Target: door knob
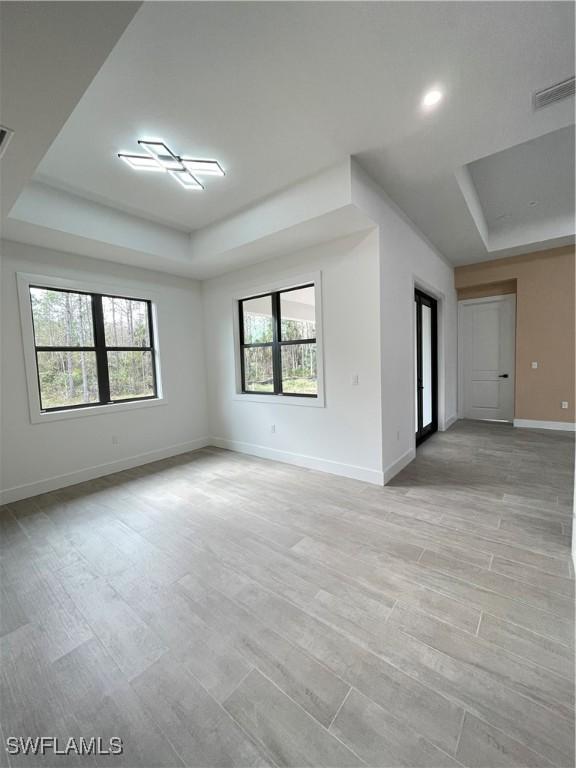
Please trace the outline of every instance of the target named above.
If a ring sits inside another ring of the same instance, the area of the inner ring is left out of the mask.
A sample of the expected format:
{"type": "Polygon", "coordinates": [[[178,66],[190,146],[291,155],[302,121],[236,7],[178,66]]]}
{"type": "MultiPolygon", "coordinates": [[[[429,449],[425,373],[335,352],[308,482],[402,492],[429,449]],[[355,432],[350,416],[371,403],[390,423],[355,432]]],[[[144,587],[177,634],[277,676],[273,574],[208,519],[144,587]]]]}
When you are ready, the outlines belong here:
{"type": "Polygon", "coordinates": [[[506,373],[505,374],[501,374],[500,373],[499,378],[507,378],[510,376],[506,373]]]}

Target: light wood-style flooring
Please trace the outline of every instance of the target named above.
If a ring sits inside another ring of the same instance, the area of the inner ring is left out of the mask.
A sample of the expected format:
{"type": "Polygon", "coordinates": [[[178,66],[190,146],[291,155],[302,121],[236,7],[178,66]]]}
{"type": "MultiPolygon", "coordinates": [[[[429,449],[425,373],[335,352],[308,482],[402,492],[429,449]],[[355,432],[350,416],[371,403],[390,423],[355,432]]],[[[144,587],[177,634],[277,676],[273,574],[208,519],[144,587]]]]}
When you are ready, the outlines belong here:
{"type": "Polygon", "coordinates": [[[0,765],[172,766],[218,767],[233,766],[361,766],[433,768],[574,765],[574,584],[570,552],[574,436],[564,433],[514,429],[505,425],[459,422],[447,432],[433,437],[419,449],[417,459],[386,488],[215,449],[206,449],[6,506],[1,510],[0,713],[3,736],[121,737],[124,755],[94,757],[10,756],[0,748],[0,765]]]}

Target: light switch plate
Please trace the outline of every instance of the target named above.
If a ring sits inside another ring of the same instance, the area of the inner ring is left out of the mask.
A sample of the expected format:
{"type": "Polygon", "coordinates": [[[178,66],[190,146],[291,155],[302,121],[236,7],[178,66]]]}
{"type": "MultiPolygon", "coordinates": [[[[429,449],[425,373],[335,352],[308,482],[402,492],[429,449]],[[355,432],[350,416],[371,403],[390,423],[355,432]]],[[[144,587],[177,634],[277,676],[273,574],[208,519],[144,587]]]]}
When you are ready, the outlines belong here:
{"type": "Polygon", "coordinates": [[[531,368],[533,369],[537,369],[538,367],[538,363],[537,361],[533,361],[531,364],[531,368]]]}
{"type": "Polygon", "coordinates": [[[561,408],[564,409],[568,409],[568,401],[561,401],[561,408]]]}

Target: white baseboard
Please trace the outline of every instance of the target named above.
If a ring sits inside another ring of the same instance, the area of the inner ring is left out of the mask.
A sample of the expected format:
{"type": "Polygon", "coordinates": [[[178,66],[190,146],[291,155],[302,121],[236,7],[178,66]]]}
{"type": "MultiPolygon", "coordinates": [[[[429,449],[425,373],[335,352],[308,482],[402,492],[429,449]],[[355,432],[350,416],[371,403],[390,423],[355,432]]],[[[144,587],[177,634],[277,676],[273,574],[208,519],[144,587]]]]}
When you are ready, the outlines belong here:
{"type": "Polygon", "coordinates": [[[458,420],[459,416],[455,414],[445,419],[444,424],[439,430],[440,431],[446,431],[458,420]]]}
{"type": "Polygon", "coordinates": [[[387,484],[414,459],[416,455],[416,450],[413,446],[394,462],[387,467],[384,471],[384,484],[387,484]]]}
{"type": "Polygon", "coordinates": [[[549,421],[520,419],[514,419],[513,423],[514,427],[538,429],[557,430],[575,432],[576,430],[576,423],[572,422],[549,421]]]}
{"type": "Polygon", "coordinates": [[[104,476],[174,456],[203,448],[210,444],[210,440],[206,438],[200,438],[189,442],[147,452],[112,462],[91,467],[64,475],[57,476],[0,491],[0,504],[6,504],[104,476]]]}
{"type": "Polygon", "coordinates": [[[234,451],[294,465],[379,485],[383,485],[383,472],[359,466],[346,464],[316,457],[293,453],[263,446],[220,438],[210,438],[210,445],[234,451]]]}

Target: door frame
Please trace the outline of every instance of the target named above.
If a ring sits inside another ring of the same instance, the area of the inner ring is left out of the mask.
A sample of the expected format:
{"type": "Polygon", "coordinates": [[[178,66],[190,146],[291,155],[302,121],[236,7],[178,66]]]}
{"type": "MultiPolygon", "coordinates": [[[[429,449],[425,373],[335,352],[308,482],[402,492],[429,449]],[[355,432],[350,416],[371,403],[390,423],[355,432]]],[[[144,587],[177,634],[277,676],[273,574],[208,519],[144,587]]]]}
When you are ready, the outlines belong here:
{"type": "Polygon", "coordinates": [[[463,324],[463,306],[478,304],[497,301],[508,301],[512,299],[514,304],[515,331],[513,371],[512,379],[514,412],[511,420],[506,420],[506,423],[513,423],[515,416],[516,396],[516,352],[517,330],[516,326],[517,318],[517,295],[511,293],[493,296],[489,296],[471,299],[458,300],[458,418],[461,419],[465,418],[463,411],[464,395],[464,383],[463,324]]]}
{"type": "Polygon", "coordinates": [[[415,425],[415,442],[417,447],[438,430],[438,299],[415,286],[413,299],[416,304],[416,356],[417,362],[414,380],[414,384],[417,388],[418,404],[418,419],[415,425]],[[421,311],[418,311],[418,305],[422,306],[423,304],[431,308],[431,353],[432,375],[432,421],[425,427],[420,427],[423,408],[422,390],[418,384],[422,363],[422,357],[421,338],[421,311]]]}

